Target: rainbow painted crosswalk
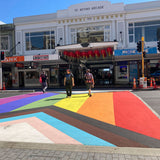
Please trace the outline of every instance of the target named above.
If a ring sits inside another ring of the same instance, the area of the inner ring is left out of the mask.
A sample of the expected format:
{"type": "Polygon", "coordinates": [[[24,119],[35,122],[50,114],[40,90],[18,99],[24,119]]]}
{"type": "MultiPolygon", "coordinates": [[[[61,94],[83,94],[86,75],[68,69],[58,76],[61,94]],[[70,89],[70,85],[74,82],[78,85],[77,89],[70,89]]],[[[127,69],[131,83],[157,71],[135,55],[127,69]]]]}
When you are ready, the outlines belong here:
{"type": "Polygon", "coordinates": [[[97,136],[98,134],[94,135],[83,130],[78,127],[78,124],[74,126],[67,120],[56,117],[58,115],[57,111],[54,111],[54,107],[58,108],[65,111],[72,113],[90,118],[102,123],[107,124],[114,126],[156,139],[160,141],[160,129],[156,129],[160,127],[160,121],[158,117],[137,97],[128,91],[123,91],[121,92],[114,92],[94,93],[91,98],[86,94],[76,94],[71,97],[73,98],[65,98],[65,94],[55,93],[47,93],[43,94],[39,92],[21,95],[5,98],[0,99],[0,131],[3,131],[3,127],[10,125],[21,124],[27,127],[26,123],[40,133],[50,141],[54,143],[74,144],[85,145],[93,145],[112,146],[116,146],[116,144],[112,142],[97,136]],[[43,109],[49,108],[51,113],[53,109],[54,116],[44,112],[43,109]]]}

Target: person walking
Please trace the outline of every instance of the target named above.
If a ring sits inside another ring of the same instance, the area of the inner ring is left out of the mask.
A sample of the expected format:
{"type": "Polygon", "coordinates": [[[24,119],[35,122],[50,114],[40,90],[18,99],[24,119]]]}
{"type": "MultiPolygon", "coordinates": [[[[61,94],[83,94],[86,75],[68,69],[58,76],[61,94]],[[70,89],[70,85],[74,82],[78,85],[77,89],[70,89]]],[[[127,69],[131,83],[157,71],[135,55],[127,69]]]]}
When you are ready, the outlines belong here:
{"type": "Polygon", "coordinates": [[[94,78],[92,73],[90,73],[90,69],[88,69],[87,68],[86,73],[84,76],[86,85],[88,92],[89,97],[93,96],[92,95],[91,92],[91,88],[94,88],[94,78]]]}
{"type": "Polygon", "coordinates": [[[45,75],[45,71],[43,71],[40,77],[41,79],[42,89],[43,93],[45,93],[47,88],[47,80],[48,78],[46,73],[45,75]]]}
{"type": "Polygon", "coordinates": [[[71,98],[72,92],[72,87],[74,87],[75,86],[74,81],[74,77],[70,70],[71,69],[67,69],[67,71],[65,72],[67,72],[64,78],[64,85],[66,88],[66,96],[67,94],[66,98],[69,98],[67,97],[71,98]]]}

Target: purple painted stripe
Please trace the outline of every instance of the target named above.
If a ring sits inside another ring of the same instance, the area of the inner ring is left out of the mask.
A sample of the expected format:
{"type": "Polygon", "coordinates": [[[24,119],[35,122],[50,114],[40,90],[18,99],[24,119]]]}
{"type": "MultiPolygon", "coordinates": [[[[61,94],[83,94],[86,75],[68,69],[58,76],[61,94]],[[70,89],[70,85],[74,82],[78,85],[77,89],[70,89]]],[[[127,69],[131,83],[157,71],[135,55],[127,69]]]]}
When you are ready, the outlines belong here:
{"type": "Polygon", "coordinates": [[[31,93],[22,95],[14,96],[5,98],[1,98],[0,101],[0,105],[14,101],[24,98],[35,96],[42,94],[42,92],[34,92],[36,93],[31,93]]]}
{"type": "Polygon", "coordinates": [[[46,93],[44,94],[43,94],[35,96],[24,98],[8,103],[1,105],[0,106],[0,113],[10,112],[11,111],[23,106],[31,103],[42,99],[45,98],[52,96],[57,95],[56,93],[46,93]]]}

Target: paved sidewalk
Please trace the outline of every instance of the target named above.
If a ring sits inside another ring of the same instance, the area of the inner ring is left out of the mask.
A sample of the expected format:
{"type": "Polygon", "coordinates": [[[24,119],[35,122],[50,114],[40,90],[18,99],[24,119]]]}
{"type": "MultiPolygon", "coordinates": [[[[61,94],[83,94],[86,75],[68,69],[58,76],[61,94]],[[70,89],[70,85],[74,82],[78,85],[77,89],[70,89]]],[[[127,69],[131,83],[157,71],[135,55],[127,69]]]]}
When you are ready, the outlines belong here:
{"type": "Polygon", "coordinates": [[[144,148],[137,148],[117,147],[108,147],[92,146],[70,145],[51,144],[29,143],[24,143],[4,142],[0,142],[0,160],[160,160],[160,149],[148,148],[150,149],[144,148]]]}

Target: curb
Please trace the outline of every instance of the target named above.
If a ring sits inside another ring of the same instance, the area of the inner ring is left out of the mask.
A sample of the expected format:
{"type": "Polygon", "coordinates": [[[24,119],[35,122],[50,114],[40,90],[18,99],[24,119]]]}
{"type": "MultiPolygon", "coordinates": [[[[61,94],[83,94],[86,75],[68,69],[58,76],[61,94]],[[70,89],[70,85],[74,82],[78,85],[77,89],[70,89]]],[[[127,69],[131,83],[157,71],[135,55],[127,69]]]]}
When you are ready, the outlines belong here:
{"type": "Polygon", "coordinates": [[[113,147],[97,146],[93,146],[77,145],[59,144],[55,144],[39,143],[35,143],[11,142],[7,142],[1,141],[0,144],[0,148],[10,148],[27,149],[31,149],[48,150],[53,150],[64,151],[81,152],[88,152],[103,153],[118,154],[135,155],[152,156],[160,156],[160,149],[158,148],[141,148],[123,147],[113,147]]]}
{"type": "Polygon", "coordinates": [[[35,90],[0,90],[0,93],[9,93],[22,92],[35,92],[35,90]]]}

